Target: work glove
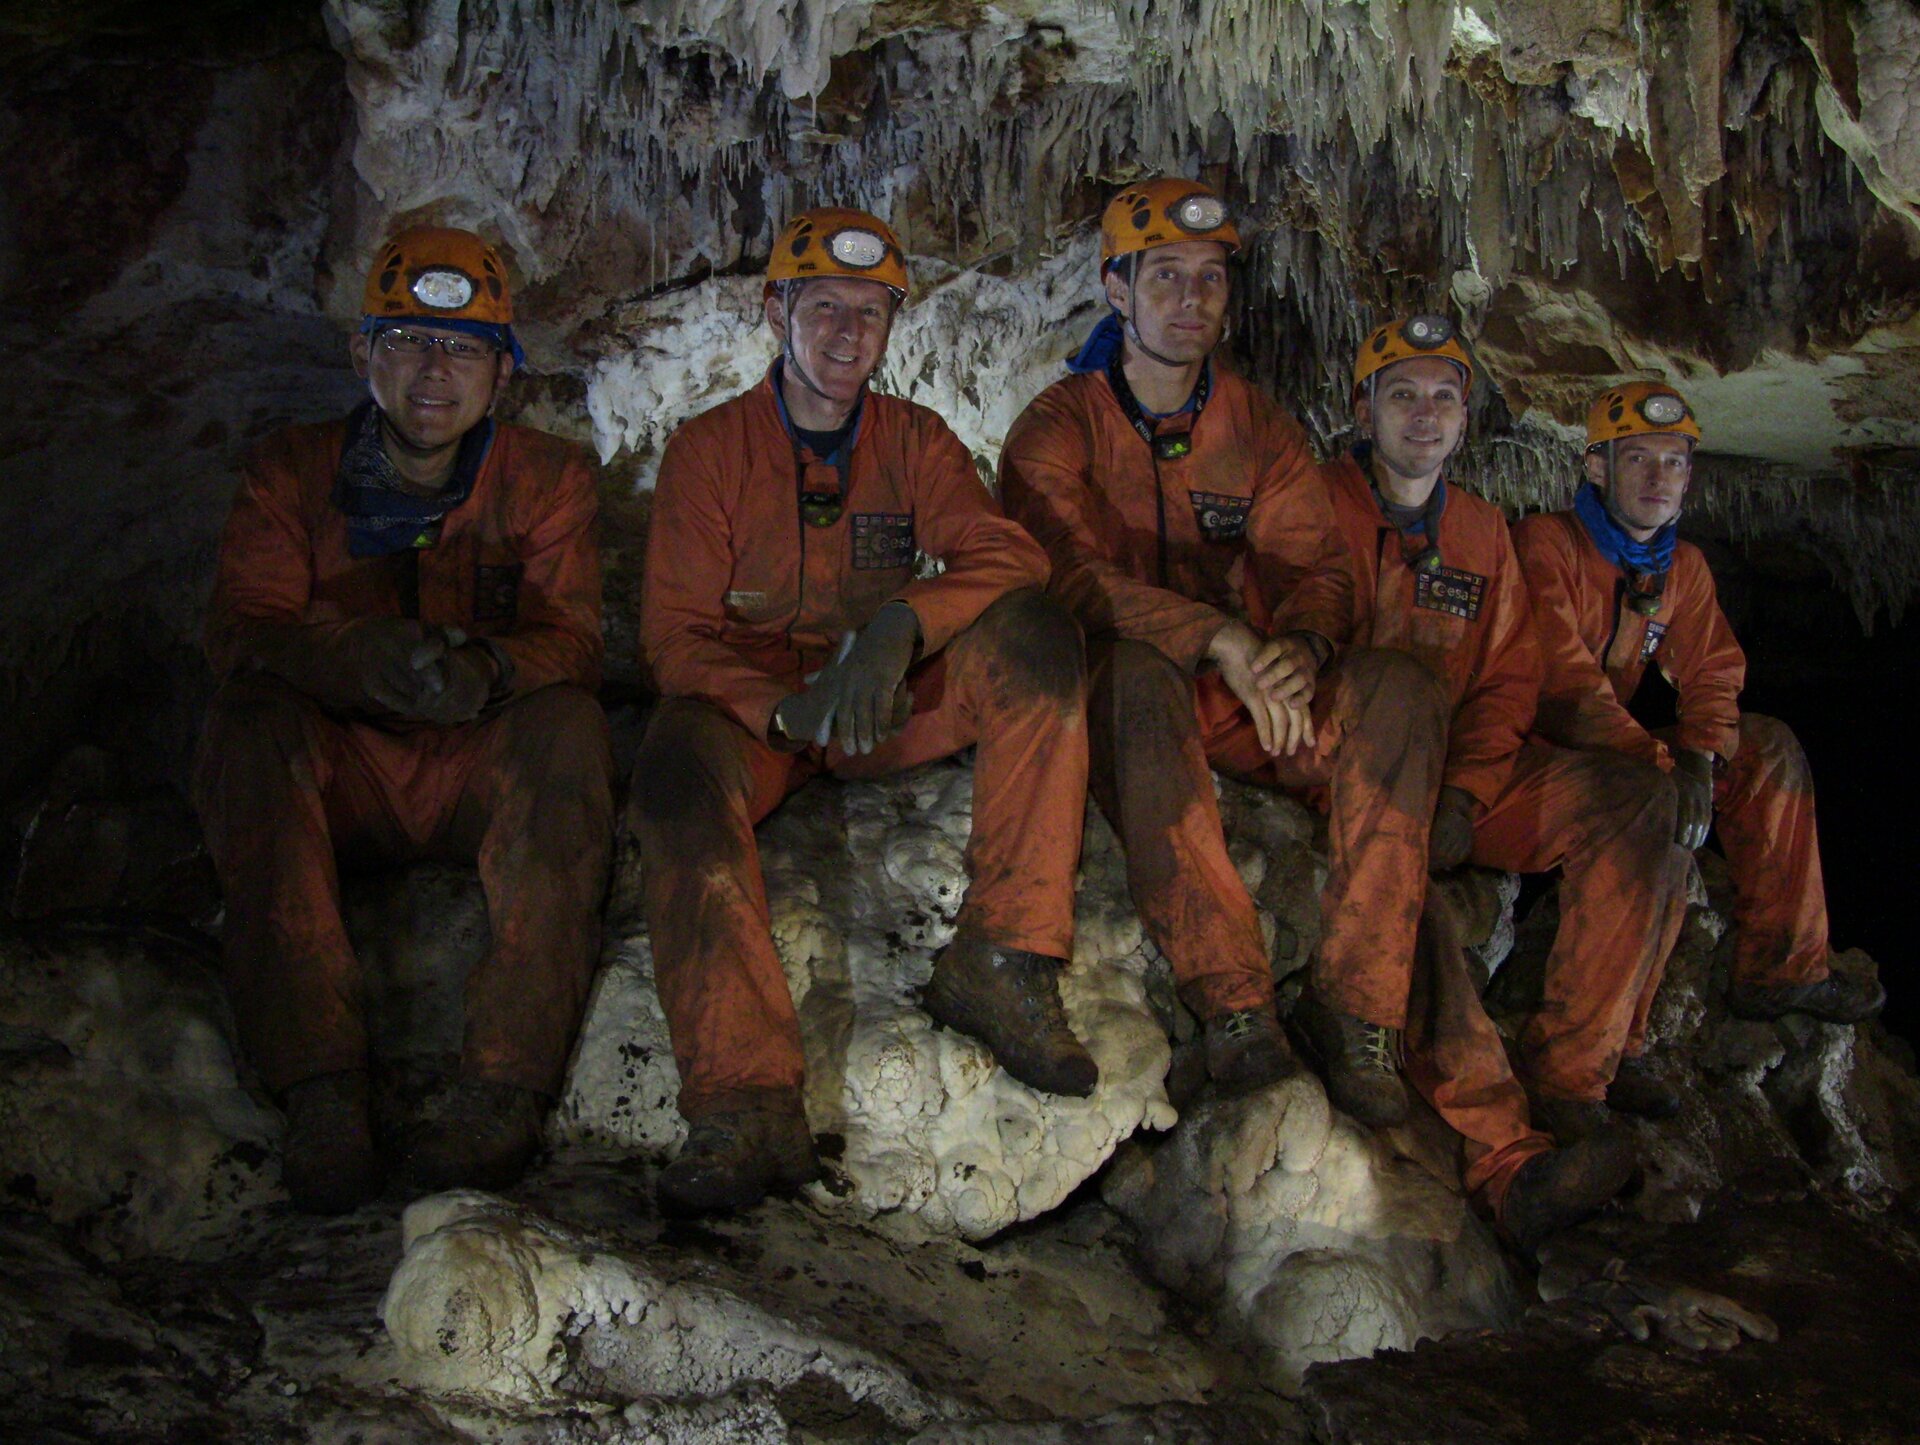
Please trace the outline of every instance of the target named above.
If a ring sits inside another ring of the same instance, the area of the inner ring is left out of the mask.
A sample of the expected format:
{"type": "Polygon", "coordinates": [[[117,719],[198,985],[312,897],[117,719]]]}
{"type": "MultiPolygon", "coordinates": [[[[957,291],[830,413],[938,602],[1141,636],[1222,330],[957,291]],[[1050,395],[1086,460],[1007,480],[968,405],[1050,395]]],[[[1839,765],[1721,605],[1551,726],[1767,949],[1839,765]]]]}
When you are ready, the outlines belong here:
{"type": "Polygon", "coordinates": [[[1687,1285],[1662,1282],[1633,1273],[1622,1259],[1608,1262],[1600,1278],[1576,1289],[1573,1296],[1603,1310],[1637,1342],[1647,1342],[1656,1332],[1672,1343],[1695,1352],[1732,1350],[1746,1337],[1774,1343],[1779,1337],[1778,1327],[1766,1314],[1748,1309],[1733,1299],[1687,1285]]]}
{"type": "Polygon", "coordinates": [[[1678,810],[1675,843],[1688,850],[1696,850],[1705,843],[1712,822],[1714,783],[1712,757],[1709,753],[1688,749],[1675,749],[1672,777],[1678,794],[1678,810]]]}
{"type": "Polygon", "coordinates": [[[846,633],[832,662],[807,677],[808,688],[783,700],[774,713],[779,730],[793,745],[826,747],[837,738],[844,752],[865,754],[905,725],[912,713],[912,693],[902,685],[919,639],[918,619],[906,604],[888,604],[880,609],[864,630],[846,633]]]}
{"type": "Polygon", "coordinates": [[[1463,789],[1444,784],[1440,789],[1430,830],[1429,849],[1429,871],[1436,873],[1447,871],[1464,863],[1471,852],[1475,825],[1480,808],[1477,799],[1463,789]]]}
{"type": "Polygon", "coordinates": [[[467,643],[458,629],[448,629],[438,656],[425,646],[414,655],[432,659],[422,671],[422,696],[408,717],[446,727],[472,722],[487,705],[498,675],[493,659],[483,648],[467,643]]]}

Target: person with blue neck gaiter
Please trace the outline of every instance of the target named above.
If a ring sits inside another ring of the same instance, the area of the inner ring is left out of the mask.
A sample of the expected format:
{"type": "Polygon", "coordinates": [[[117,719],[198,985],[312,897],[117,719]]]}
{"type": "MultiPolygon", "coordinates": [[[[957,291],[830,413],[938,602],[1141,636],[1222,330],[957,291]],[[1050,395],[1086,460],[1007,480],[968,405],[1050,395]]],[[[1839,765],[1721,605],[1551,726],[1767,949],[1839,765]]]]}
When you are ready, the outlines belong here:
{"type": "Polygon", "coordinates": [[[558,1091],[598,957],[599,909],[612,848],[611,764],[605,719],[595,698],[603,651],[595,473],[575,445],[492,417],[520,358],[506,267],[496,249],[468,230],[414,226],[374,252],[349,353],[368,395],[347,418],[278,432],[249,458],[221,543],[206,636],[217,678],[195,777],[195,799],[226,894],[225,971],[245,1049],[288,1113],[282,1177],[297,1208],[339,1212],[374,1197],[390,1169],[413,1191],[501,1187],[516,1179],[535,1153],[546,1108],[558,1091]],[[458,1074],[413,1117],[369,1118],[369,1042],[361,971],[340,919],[338,861],[385,866],[426,854],[477,860],[492,942],[465,977],[465,1034],[458,1074]]]}
{"type": "MultiPolygon", "coordinates": [[[[1837,1023],[1855,1023],[1877,1011],[1885,997],[1876,977],[1832,970],[1810,774],[1799,744],[1785,724],[1738,708],[1745,658],[1718,602],[1713,579],[1701,550],[1676,535],[1702,430],[1685,397],[1663,383],[1633,382],[1609,388],[1595,400],[1588,415],[1584,481],[1571,511],[1528,518],[1515,527],[1515,544],[1528,581],[1543,653],[1543,685],[1536,730],[1561,746],[1623,753],[1666,769],[1679,799],[1674,845],[1697,850],[1716,830],[1736,884],[1735,953],[1727,1004],[1737,1016],[1769,1020],[1793,1011],[1837,1023]],[[1677,725],[1650,732],[1627,709],[1649,666],[1659,669],[1679,693],[1677,725]]],[[[1661,975],[1653,970],[1629,1019],[1621,1020],[1608,1043],[1632,1066],[1644,1052],[1647,1016],[1661,975]]]]}

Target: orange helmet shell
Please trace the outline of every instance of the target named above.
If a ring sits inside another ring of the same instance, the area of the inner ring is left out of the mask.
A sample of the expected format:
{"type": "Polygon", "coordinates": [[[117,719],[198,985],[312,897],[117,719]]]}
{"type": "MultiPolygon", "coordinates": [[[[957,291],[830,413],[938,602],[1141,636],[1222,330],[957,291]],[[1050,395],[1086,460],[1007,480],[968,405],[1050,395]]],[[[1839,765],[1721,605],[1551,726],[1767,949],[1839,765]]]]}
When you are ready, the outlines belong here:
{"type": "Polygon", "coordinates": [[[362,313],[374,318],[455,319],[508,326],[514,318],[506,269],[494,247],[469,230],[438,227],[414,227],[401,232],[379,248],[365,284],[362,313]]]}
{"type": "Polygon", "coordinates": [[[828,207],[805,211],[793,217],[776,240],[768,267],[765,290],[769,293],[782,282],[830,277],[875,281],[887,286],[902,301],[911,289],[903,252],[895,232],[879,218],[860,210],[828,207]]]}
{"type": "Polygon", "coordinates": [[[1604,444],[1637,435],[1678,434],[1700,443],[1703,435],[1689,404],[1677,390],[1661,382],[1636,381],[1609,388],[1594,401],[1587,416],[1587,447],[1590,451],[1604,444]]]}
{"type": "Polygon", "coordinates": [[[1370,378],[1398,362],[1427,357],[1435,357],[1453,362],[1462,370],[1465,388],[1471,389],[1473,374],[1472,363],[1451,321],[1444,317],[1422,314],[1392,320],[1374,330],[1364,341],[1356,354],[1353,369],[1353,388],[1356,394],[1370,378]]]}
{"type": "Polygon", "coordinates": [[[1241,247],[1241,238],[1223,200],[1210,188],[1199,182],[1174,177],[1153,179],[1127,187],[1110,201],[1101,218],[1102,274],[1118,258],[1160,246],[1189,241],[1213,241],[1222,244],[1231,255],[1241,247]]]}

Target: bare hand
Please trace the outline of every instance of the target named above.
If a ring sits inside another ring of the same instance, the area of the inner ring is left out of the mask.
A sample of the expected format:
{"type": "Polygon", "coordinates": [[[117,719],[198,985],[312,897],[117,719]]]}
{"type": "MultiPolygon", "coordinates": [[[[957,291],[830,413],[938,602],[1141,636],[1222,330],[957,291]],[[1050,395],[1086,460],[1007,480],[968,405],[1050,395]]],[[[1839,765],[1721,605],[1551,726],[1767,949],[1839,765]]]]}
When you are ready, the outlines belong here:
{"type": "Polygon", "coordinates": [[[1210,642],[1205,656],[1217,665],[1223,681],[1249,711],[1262,749],[1270,755],[1292,755],[1303,742],[1310,748],[1316,741],[1309,709],[1319,668],[1310,645],[1294,634],[1266,640],[1245,623],[1233,619],[1221,627],[1210,642]]]}

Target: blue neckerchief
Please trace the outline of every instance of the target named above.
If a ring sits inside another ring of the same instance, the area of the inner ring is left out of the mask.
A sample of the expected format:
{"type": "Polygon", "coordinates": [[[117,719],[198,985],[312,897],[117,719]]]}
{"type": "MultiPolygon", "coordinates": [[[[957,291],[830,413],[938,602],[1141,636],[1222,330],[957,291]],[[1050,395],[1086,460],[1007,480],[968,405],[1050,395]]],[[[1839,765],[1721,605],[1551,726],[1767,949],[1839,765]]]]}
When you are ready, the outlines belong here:
{"type": "Polygon", "coordinates": [[[488,341],[496,347],[511,351],[516,369],[525,366],[525,354],[510,325],[488,323],[461,318],[438,318],[430,316],[384,316],[364,315],[359,329],[364,334],[371,334],[382,327],[403,326],[410,321],[442,328],[488,341]]]}
{"type": "Polygon", "coordinates": [[[469,498],[490,447],[494,429],[490,418],[484,418],[461,438],[449,484],[431,498],[411,494],[381,443],[381,412],[370,400],[351,413],[331,501],[348,519],[348,555],[360,560],[431,547],[437,542],[443,518],[469,498]]]}
{"type": "MultiPolygon", "coordinates": [[[[834,455],[818,459],[845,472],[864,421],[864,402],[867,394],[864,388],[855,407],[852,426],[847,432],[845,439],[834,455]]],[[[771,368],[771,389],[782,425],[797,452],[801,445],[783,399],[782,384],[784,357],[776,357],[771,368]]]]}
{"type": "Polygon", "coordinates": [[[1665,576],[1671,566],[1677,539],[1677,520],[1661,528],[1646,542],[1636,541],[1625,532],[1607,509],[1604,494],[1590,482],[1582,484],[1576,494],[1574,509],[1597,549],[1613,564],[1631,573],[1665,576]]]}
{"type": "Polygon", "coordinates": [[[1075,374],[1107,371],[1121,354],[1124,337],[1123,325],[1117,312],[1110,310],[1107,314],[1093,329],[1080,349],[1065,361],[1066,369],[1075,374]]]}

